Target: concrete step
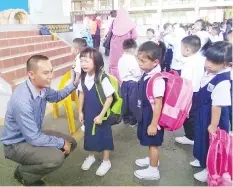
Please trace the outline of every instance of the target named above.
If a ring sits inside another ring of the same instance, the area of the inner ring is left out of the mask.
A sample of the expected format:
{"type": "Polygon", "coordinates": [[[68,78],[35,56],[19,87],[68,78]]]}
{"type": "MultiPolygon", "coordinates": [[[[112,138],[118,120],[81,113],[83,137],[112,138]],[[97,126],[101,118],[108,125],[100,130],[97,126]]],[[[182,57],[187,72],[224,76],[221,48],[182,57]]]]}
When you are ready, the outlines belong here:
{"type": "MultiPolygon", "coordinates": [[[[56,66],[54,68],[54,75],[53,79],[58,78],[56,77],[62,76],[67,72],[71,70],[73,63],[72,61],[70,62],[56,66]]],[[[12,88],[13,90],[20,84],[28,78],[29,77],[26,76],[22,77],[18,79],[13,80],[12,82],[13,84],[12,83],[12,88]]]]}
{"type": "Polygon", "coordinates": [[[0,58],[0,69],[11,68],[9,67],[20,65],[26,63],[30,56],[37,54],[45,55],[46,56],[51,57],[71,52],[71,48],[68,46],[63,46],[59,47],[56,47],[48,49],[44,49],[36,51],[30,52],[25,53],[11,56],[3,57],[5,58],[0,58]]]}
{"type": "Polygon", "coordinates": [[[15,38],[20,37],[31,36],[35,36],[40,35],[40,31],[38,30],[31,30],[27,31],[12,31],[4,32],[0,32],[0,38],[15,38]]]}
{"type": "MultiPolygon", "coordinates": [[[[21,64],[14,66],[12,66],[8,68],[3,68],[5,69],[0,70],[1,74],[8,79],[15,80],[15,79],[19,79],[27,75],[26,67],[26,63],[23,64],[21,64]]],[[[73,57],[72,53],[65,53],[65,54],[54,56],[50,58],[51,62],[54,68],[55,67],[59,66],[73,61],[74,59],[74,55],[73,57]]]]}
{"type": "Polygon", "coordinates": [[[4,38],[0,37],[0,46],[1,48],[14,46],[21,45],[37,43],[41,43],[49,41],[52,41],[53,37],[54,36],[46,36],[37,35],[33,36],[25,36],[14,38],[4,38]]]}
{"type": "Polygon", "coordinates": [[[62,41],[48,41],[41,43],[37,43],[21,45],[6,47],[0,48],[0,54],[1,58],[8,57],[6,56],[11,56],[20,54],[30,52],[41,50],[43,49],[44,50],[49,48],[58,47],[66,46],[66,44],[62,41]]]}

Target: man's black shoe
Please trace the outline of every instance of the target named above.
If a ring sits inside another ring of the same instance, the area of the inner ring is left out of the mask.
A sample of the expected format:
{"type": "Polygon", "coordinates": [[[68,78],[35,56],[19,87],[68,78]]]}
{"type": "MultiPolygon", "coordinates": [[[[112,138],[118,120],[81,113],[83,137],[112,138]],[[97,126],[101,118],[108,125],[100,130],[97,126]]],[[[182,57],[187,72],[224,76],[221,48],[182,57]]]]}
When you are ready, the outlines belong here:
{"type": "Polygon", "coordinates": [[[14,178],[21,184],[25,186],[46,186],[45,182],[41,180],[39,180],[31,184],[29,184],[23,180],[23,179],[20,175],[18,171],[18,168],[17,168],[14,173],[14,178]]]}

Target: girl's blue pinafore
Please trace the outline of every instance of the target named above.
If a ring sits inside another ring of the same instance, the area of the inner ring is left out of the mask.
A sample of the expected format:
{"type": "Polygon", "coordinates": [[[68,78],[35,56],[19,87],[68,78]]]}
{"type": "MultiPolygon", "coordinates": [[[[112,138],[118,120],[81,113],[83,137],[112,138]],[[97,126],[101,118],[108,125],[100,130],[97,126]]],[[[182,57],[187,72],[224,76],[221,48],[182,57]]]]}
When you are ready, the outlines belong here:
{"type": "Polygon", "coordinates": [[[93,85],[93,87],[89,90],[84,86],[83,85],[84,97],[84,110],[83,108],[84,116],[85,129],[84,138],[84,148],[86,151],[90,151],[101,152],[105,150],[113,150],[114,148],[112,133],[111,124],[110,120],[106,120],[100,125],[96,125],[95,134],[96,135],[92,135],[92,130],[94,122],[94,118],[100,114],[102,110],[103,107],[100,102],[97,93],[95,85],[93,85]]]}
{"type": "MultiPolygon", "coordinates": [[[[206,168],[206,161],[209,145],[209,139],[208,126],[210,125],[211,121],[211,113],[212,103],[211,96],[213,88],[219,83],[225,80],[230,80],[230,74],[231,73],[227,72],[225,73],[219,74],[214,77],[205,87],[201,88],[197,94],[196,101],[196,118],[194,130],[195,134],[194,141],[194,157],[200,161],[201,167],[206,168]]],[[[229,132],[229,107],[225,106],[227,107],[222,107],[221,116],[219,124],[219,127],[224,130],[228,132],[229,132]]]]}
{"type": "Polygon", "coordinates": [[[162,127],[161,130],[158,130],[156,136],[148,136],[147,131],[148,128],[152,121],[153,115],[153,111],[150,103],[146,95],[146,87],[149,80],[150,79],[148,79],[144,81],[144,76],[145,78],[146,74],[144,74],[139,82],[138,96],[137,109],[137,115],[138,125],[137,134],[141,145],[146,146],[161,146],[163,142],[164,130],[162,127]]]}

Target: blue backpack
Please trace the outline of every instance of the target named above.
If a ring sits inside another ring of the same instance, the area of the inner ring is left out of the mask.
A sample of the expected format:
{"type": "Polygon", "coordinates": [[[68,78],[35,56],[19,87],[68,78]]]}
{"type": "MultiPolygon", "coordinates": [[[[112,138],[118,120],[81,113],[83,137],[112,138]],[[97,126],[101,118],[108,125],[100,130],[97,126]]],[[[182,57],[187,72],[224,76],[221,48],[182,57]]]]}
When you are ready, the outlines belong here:
{"type": "Polygon", "coordinates": [[[51,35],[51,33],[49,29],[45,26],[44,25],[41,29],[40,27],[40,31],[41,35],[51,35]]]}
{"type": "Polygon", "coordinates": [[[86,40],[88,48],[89,47],[94,47],[93,41],[90,31],[87,29],[83,29],[85,30],[81,30],[80,33],[82,38],[86,40]]]}

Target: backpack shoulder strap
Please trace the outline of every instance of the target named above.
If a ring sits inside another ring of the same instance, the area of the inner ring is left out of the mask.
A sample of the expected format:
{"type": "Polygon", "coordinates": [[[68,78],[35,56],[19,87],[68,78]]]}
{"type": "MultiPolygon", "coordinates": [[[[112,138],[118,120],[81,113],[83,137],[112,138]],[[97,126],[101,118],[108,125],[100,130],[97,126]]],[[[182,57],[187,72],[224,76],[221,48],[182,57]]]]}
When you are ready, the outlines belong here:
{"type": "Polygon", "coordinates": [[[96,90],[100,101],[103,106],[106,100],[106,96],[105,96],[102,84],[103,79],[107,77],[107,76],[104,71],[102,71],[99,76],[98,80],[96,80],[95,87],[96,85],[96,90]]]}

